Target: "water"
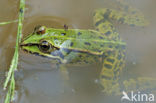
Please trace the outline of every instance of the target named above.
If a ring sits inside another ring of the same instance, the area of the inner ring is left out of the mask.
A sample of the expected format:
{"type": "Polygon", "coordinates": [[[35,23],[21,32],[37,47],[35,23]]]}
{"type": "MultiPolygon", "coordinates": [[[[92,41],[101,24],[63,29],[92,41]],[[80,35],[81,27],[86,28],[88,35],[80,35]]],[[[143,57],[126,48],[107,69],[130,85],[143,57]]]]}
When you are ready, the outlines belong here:
{"type": "MultiPolygon", "coordinates": [[[[74,103],[96,103],[106,103],[120,103],[120,97],[111,97],[107,96],[101,92],[101,87],[98,81],[98,76],[99,70],[95,70],[97,67],[97,65],[90,66],[76,67],[69,67],[69,73],[70,79],[65,87],[64,84],[65,84],[61,76],[60,71],[55,64],[52,64],[50,60],[40,57],[34,56],[20,52],[19,64],[18,69],[19,69],[16,73],[17,94],[16,103],[74,103]]],[[[26,0],[26,9],[23,32],[25,37],[29,33],[31,33],[36,25],[45,25],[49,27],[62,28],[65,23],[71,28],[89,29],[93,29],[92,22],[92,13],[94,9],[107,7],[108,8],[113,8],[115,4],[110,0],[58,0],[26,0]]],[[[144,28],[135,27],[131,27],[124,25],[117,25],[117,28],[122,38],[126,41],[127,45],[127,57],[126,64],[125,73],[133,76],[137,75],[142,76],[149,76],[155,78],[156,70],[156,62],[155,64],[156,58],[156,37],[155,32],[156,22],[155,18],[156,18],[155,12],[156,8],[155,6],[156,0],[127,0],[131,5],[140,9],[144,13],[146,18],[150,21],[150,25],[144,28]]],[[[0,27],[0,57],[1,55],[0,64],[0,81],[5,81],[4,80],[4,73],[9,67],[14,51],[16,37],[17,23],[6,25],[0,27]]],[[[14,0],[0,0],[0,22],[17,19],[18,15],[17,14],[18,10],[19,2],[14,0]]],[[[2,103],[4,93],[2,90],[2,82],[1,82],[0,89],[0,103],[2,103]]]]}

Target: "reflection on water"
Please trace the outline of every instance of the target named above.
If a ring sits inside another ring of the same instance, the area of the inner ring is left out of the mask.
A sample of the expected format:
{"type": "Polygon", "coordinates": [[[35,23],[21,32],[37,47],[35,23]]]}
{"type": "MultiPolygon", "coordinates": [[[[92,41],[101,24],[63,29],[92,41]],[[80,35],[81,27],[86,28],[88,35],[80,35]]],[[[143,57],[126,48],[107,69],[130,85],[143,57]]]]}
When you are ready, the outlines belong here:
{"type": "MultiPolygon", "coordinates": [[[[107,96],[101,92],[101,87],[98,81],[98,77],[99,70],[94,69],[99,67],[98,65],[78,67],[69,67],[69,73],[70,79],[68,85],[64,85],[64,81],[61,77],[60,71],[55,64],[54,64],[48,59],[27,54],[21,52],[20,54],[19,69],[16,73],[17,88],[18,96],[16,103],[63,103],[74,103],[78,102],[91,103],[102,103],[106,102],[113,103],[120,103],[120,97],[111,97],[107,96]]],[[[34,1],[27,0],[26,3],[26,12],[24,24],[24,36],[32,32],[36,25],[45,25],[49,27],[62,28],[65,23],[71,28],[89,29],[93,29],[92,22],[92,11],[96,8],[101,8],[105,7],[109,8],[113,8],[114,4],[111,0],[60,0],[32,0],[34,1]]],[[[131,76],[139,75],[142,76],[146,75],[147,76],[155,77],[156,69],[155,71],[156,65],[156,48],[155,44],[156,42],[155,38],[156,15],[152,12],[156,9],[154,0],[137,0],[135,1],[127,0],[130,4],[134,6],[139,8],[143,12],[150,22],[150,26],[143,28],[131,27],[124,25],[117,25],[118,31],[120,32],[121,36],[127,43],[127,63],[126,68],[124,71],[127,79],[127,73],[131,76]]],[[[2,90],[2,81],[4,81],[4,71],[8,69],[13,54],[16,37],[17,24],[9,24],[11,25],[1,26],[0,29],[0,57],[1,55],[0,64],[0,102],[3,103],[1,98],[5,95],[2,90]]],[[[18,2],[14,0],[0,0],[0,21],[4,21],[13,20],[18,17],[17,13],[18,9],[18,2]]]]}

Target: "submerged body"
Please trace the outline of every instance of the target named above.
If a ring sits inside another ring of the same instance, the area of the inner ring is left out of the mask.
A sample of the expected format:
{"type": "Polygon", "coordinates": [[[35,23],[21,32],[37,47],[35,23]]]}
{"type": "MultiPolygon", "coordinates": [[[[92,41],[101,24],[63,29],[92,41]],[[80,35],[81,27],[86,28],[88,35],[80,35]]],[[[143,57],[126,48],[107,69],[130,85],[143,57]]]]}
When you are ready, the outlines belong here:
{"type": "Polygon", "coordinates": [[[58,64],[62,65],[67,64],[90,64],[96,62],[100,62],[102,66],[101,71],[99,75],[101,84],[104,88],[104,92],[108,93],[109,94],[115,93],[116,94],[120,94],[121,92],[121,87],[124,87],[124,91],[139,90],[140,88],[136,87],[143,84],[142,88],[146,90],[149,86],[145,84],[148,83],[152,83],[154,79],[148,78],[142,78],[126,80],[120,83],[119,84],[120,75],[125,64],[125,49],[126,43],[121,40],[118,33],[113,25],[112,20],[116,20],[120,23],[124,23],[128,24],[132,26],[136,25],[137,26],[143,26],[147,24],[146,20],[145,20],[143,15],[137,10],[129,6],[125,3],[120,3],[119,1],[119,4],[124,6],[125,7],[124,12],[120,12],[115,10],[107,9],[100,9],[95,11],[94,16],[94,22],[95,30],[68,29],[62,29],[48,28],[44,26],[37,27],[33,33],[28,35],[27,37],[22,40],[21,47],[22,49],[31,53],[40,55],[44,56],[58,60],[58,64]]]}

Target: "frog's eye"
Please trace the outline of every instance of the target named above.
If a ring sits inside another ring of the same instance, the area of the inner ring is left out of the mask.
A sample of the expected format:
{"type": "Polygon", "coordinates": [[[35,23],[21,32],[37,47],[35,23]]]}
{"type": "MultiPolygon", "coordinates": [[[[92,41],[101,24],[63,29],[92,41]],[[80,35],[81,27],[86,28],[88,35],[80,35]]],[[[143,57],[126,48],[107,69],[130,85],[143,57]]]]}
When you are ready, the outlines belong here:
{"type": "Polygon", "coordinates": [[[50,51],[52,47],[52,46],[49,42],[45,41],[41,41],[41,44],[40,42],[39,47],[40,51],[45,52],[50,52],[50,51]]]}
{"type": "Polygon", "coordinates": [[[35,26],[34,32],[38,34],[44,34],[46,31],[46,27],[42,26],[37,26],[36,28],[35,26]]]}

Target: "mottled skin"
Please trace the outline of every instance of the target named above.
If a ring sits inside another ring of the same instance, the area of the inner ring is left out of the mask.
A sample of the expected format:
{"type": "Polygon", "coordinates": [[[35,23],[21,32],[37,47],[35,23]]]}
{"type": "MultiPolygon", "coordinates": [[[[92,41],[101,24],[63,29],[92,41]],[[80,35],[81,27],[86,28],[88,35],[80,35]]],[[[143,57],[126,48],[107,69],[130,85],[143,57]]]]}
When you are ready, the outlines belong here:
{"type": "Polygon", "coordinates": [[[155,80],[151,78],[142,78],[142,77],[135,79],[126,80],[119,82],[120,78],[119,78],[122,71],[125,65],[125,49],[126,43],[121,40],[118,33],[113,25],[113,20],[133,26],[144,26],[149,23],[144,19],[143,13],[142,15],[138,10],[133,8],[129,6],[125,3],[118,1],[120,2],[116,2],[121,6],[120,10],[114,10],[105,8],[103,9],[99,9],[94,12],[93,18],[94,22],[95,30],[67,29],[69,28],[63,29],[48,28],[43,26],[36,28],[34,32],[28,35],[28,37],[24,38],[21,44],[21,48],[24,50],[34,54],[37,54],[58,60],[57,64],[63,65],[64,69],[65,68],[64,64],[88,64],[96,62],[100,62],[102,65],[100,76],[100,82],[104,89],[107,94],[120,94],[122,90],[129,91],[153,89],[152,82],[155,82],[155,80]]]}

